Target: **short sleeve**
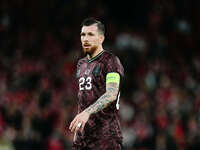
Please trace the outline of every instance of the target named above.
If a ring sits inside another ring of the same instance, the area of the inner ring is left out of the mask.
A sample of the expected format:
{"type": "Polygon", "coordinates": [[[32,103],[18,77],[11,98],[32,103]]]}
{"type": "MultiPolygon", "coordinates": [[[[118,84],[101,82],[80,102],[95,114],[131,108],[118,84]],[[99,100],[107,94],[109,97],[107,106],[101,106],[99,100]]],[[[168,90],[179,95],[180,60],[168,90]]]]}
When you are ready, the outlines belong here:
{"type": "Polygon", "coordinates": [[[107,61],[105,64],[106,66],[106,74],[110,73],[111,72],[115,72],[119,73],[122,78],[124,75],[124,69],[118,57],[116,56],[111,56],[107,61]]]}

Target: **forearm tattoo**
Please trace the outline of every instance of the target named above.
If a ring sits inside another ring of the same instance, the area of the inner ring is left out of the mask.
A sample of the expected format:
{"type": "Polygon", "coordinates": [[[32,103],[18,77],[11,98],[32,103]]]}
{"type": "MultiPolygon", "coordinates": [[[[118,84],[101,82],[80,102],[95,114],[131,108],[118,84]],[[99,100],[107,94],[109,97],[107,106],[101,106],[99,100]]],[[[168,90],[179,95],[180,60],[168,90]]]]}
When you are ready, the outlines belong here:
{"type": "Polygon", "coordinates": [[[88,107],[85,111],[89,113],[89,114],[93,114],[98,112],[106,107],[110,104],[115,100],[116,100],[119,87],[120,86],[116,83],[108,83],[106,86],[106,93],[101,96],[97,101],[88,107]]]}

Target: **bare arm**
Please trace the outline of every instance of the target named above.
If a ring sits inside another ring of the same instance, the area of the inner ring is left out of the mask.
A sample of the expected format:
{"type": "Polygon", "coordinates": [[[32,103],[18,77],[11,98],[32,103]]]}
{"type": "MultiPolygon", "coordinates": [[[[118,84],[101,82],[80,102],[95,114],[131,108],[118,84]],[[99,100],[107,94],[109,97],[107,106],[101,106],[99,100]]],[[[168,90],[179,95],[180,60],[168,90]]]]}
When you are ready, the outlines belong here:
{"type": "Polygon", "coordinates": [[[110,82],[111,83],[107,83],[106,86],[106,90],[105,94],[104,94],[94,103],[88,107],[85,111],[89,113],[90,115],[96,113],[105,108],[110,104],[117,99],[118,89],[119,91],[119,85],[118,83],[110,82]]]}

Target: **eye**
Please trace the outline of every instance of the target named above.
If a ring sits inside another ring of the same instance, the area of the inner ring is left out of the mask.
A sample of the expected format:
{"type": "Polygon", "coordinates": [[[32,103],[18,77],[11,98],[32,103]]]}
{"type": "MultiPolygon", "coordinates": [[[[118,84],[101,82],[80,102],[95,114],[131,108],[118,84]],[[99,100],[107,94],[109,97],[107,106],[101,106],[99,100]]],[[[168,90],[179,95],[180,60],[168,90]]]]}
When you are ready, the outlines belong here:
{"type": "Polygon", "coordinates": [[[84,36],[85,36],[85,33],[82,33],[79,35],[84,36]]]}
{"type": "Polygon", "coordinates": [[[94,33],[90,32],[87,34],[90,36],[94,36],[94,33]]]}

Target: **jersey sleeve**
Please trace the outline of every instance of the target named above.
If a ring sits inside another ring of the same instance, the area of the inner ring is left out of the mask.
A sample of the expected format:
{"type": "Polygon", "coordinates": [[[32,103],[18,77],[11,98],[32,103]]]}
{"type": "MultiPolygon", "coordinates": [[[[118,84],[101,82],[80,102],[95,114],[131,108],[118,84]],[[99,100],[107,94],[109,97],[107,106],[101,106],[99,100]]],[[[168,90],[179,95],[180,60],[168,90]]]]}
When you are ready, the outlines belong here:
{"type": "Polygon", "coordinates": [[[105,73],[107,74],[111,72],[115,72],[119,73],[122,78],[124,75],[124,69],[118,57],[117,56],[113,56],[111,57],[106,61],[105,66],[106,64],[106,70],[105,68],[106,72],[105,73]]]}

